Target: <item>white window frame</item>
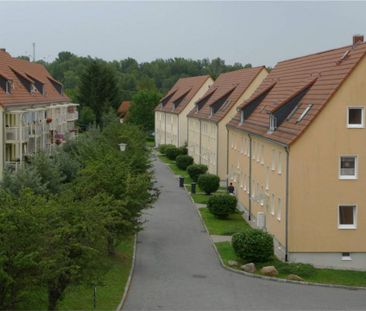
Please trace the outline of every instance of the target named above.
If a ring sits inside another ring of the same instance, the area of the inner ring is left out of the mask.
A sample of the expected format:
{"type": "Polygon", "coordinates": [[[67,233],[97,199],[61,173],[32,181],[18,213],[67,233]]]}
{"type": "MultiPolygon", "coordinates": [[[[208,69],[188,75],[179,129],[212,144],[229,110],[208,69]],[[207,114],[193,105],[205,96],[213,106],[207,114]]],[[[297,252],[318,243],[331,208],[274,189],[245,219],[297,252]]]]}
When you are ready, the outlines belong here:
{"type": "Polygon", "coordinates": [[[346,120],[347,128],[364,128],[364,107],[360,106],[351,106],[347,107],[347,118],[346,120]],[[349,110],[351,109],[360,109],[361,111],[361,124],[349,124],[349,110]]]}
{"type": "Polygon", "coordinates": [[[339,174],[338,172],[339,178],[339,179],[344,180],[354,180],[358,179],[358,155],[352,154],[354,155],[340,155],[339,157],[338,166],[339,174]],[[347,175],[341,175],[341,163],[342,157],[354,157],[355,159],[355,173],[353,176],[347,175]]]}
{"type": "Polygon", "coordinates": [[[358,209],[357,204],[349,203],[351,204],[339,204],[337,208],[338,227],[338,229],[347,230],[352,230],[357,229],[357,213],[358,209]],[[340,224],[340,207],[342,206],[353,206],[354,210],[353,215],[353,224],[351,225],[340,224]]]}
{"type": "Polygon", "coordinates": [[[341,260],[344,261],[352,261],[351,254],[350,252],[342,252],[341,257],[342,255],[341,260]],[[346,256],[344,255],[344,253],[348,253],[350,255],[346,256]]]}

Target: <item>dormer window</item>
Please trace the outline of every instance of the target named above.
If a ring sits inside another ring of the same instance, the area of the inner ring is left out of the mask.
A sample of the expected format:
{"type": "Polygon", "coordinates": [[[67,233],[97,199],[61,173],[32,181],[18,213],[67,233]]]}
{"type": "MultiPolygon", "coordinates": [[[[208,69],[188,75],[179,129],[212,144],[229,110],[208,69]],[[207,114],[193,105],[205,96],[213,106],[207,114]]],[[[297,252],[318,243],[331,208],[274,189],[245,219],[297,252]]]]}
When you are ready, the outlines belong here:
{"type": "Polygon", "coordinates": [[[240,112],[240,124],[241,126],[244,122],[244,112],[242,109],[240,112]]]}
{"type": "Polygon", "coordinates": [[[210,117],[209,115],[210,119],[213,115],[213,107],[210,107],[210,117]]]}
{"type": "Polygon", "coordinates": [[[13,82],[10,80],[6,80],[5,86],[5,90],[6,94],[11,94],[13,86],[13,82]]]}
{"type": "Polygon", "coordinates": [[[270,114],[269,117],[269,132],[272,133],[276,130],[277,126],[277,118],[272,114],[270,114]]]}

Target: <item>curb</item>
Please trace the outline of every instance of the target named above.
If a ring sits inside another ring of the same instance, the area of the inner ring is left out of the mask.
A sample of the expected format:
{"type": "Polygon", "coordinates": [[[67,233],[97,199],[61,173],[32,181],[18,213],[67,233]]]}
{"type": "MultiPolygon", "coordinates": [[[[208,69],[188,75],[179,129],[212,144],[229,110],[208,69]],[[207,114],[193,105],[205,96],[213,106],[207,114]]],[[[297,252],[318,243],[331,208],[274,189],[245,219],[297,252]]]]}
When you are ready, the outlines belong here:
{"type": "MultiPolygon", "coordinates": [[[[198,208],[195,207],[195,203],[187,188],[183,187],[187,196],[189,197],[192,203],[192,206],[198,215],[202,225],[205,230],[208,234],[211,244],[216,254],[220,264],[223,268],[234,273],[242,275],[253,278],[261,279],[269,281],[294,284],[299,285],[316,286],[320,287],[335,288],[351,290],[366,290],[366,287],[331,284],[319,283],[302,281],[298,281],[272,277],[250,273],[229,267],[224,263],[216,246],[210,235],[205,223],[200,213],[198,208]]],[[[171,171],[175,175],[174,173],[166,163],[162,161],[171,171]]]]}
{"type": "Polygon", "coordinates": [[[136,253],[137,239],[137,234],[135,234],[134,238],[134,242],[133,251],[131,268],[129,274],[122,298],[119,304],[116,309],[116,311],[121,311],[123,307],[127,297],[130,287],[134,270],[135,266],[136,253]]]}

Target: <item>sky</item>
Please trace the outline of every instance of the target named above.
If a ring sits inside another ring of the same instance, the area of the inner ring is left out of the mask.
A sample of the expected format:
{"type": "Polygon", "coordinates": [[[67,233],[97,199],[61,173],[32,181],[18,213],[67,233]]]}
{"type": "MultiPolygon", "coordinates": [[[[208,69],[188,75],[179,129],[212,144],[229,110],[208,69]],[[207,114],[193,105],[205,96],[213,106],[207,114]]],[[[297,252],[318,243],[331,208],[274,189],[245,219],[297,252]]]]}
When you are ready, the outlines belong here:
{"type": "Polygon", "coordinates": [[[32,55],[32,43],[36,42],[36,58],[51,62],[60,51],[69,51],[78,55],[102,58],[108,60],[118,60],[131,57],[140,62],[177,57],[197,59],[221,57],[229,64],[240,62],[245,64],[274,66],[278,61],[351,44],[353,34],[366,34],[366,2],[175,2],[105,2],[44,2],[6,2],[0,1],[0,48],[5,48],[12,56],[32,55]]]}

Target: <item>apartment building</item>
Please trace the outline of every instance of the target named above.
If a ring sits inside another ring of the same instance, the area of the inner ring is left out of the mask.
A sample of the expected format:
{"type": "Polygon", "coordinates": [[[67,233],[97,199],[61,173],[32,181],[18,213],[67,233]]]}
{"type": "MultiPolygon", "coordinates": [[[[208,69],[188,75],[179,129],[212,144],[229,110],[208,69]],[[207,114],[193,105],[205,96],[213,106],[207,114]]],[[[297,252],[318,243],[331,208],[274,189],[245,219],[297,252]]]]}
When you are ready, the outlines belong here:
{"type": "Polygon", "coordinates": [[[363,193],[366,182],[366,138],[365,119],[366,97],[366,45],[363,41],[363,36],[354,36],[352,45],[310,55],[279,62],[249,99],[241,103],[235,116],[227,126],[229,133],[228,163],[229,171],[229,180],[234,183],[241,208],[252,225],[266,230],[274,236],[276,254],[281,258],[293,262],[302,262],[314,264],[315,266],[366,270],[366,199],[363,193]]]}
{"type": "Polygon", "coordinates": [[[53,78],[42,65],[14,58],[4,49],[0,49],[0,180],[5,167],[16,169],[23,164],[26,160],[37,152],[42,150],[49,151],[66,140],[75,136],[77,132],[74,122],[78,119],[77,104],[70,103],[70,99],[64,94],[62,84],[53,78]]]}
{"type": "Polygon", "coordinates": [[[206,92],[213,81],[208,75],[200,76],[184,78],[179,79],[176,83],[161,100],[155,111],[155,142],[156,146],[163,144],[172,144],[178,147],[186,144],[188,135],[187,130],[187,114],[191,111],[194,106],[194,103],[206,92]]]}
{"type": "Polygon", "coordinates": [[[248,68],[221,74],[214,83],[208,90],[195,104],[195,106],[188,115],[188,152],[194,159],[195,163],[199,163],[207,165],[210,173],[218,175],[222,182],[226,184],[227,176],[227,133],[226,124],[233,118],[236,113],[236,109],[241,102],[250,97],[264,79],[268,74],[267,69],[263,66],[260,67],[248,68]]]}

